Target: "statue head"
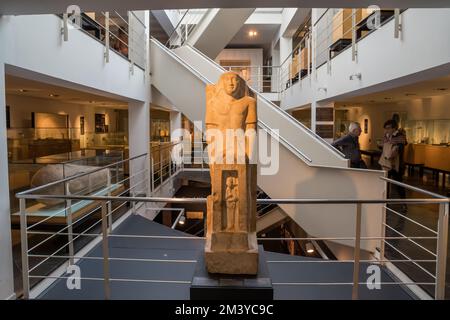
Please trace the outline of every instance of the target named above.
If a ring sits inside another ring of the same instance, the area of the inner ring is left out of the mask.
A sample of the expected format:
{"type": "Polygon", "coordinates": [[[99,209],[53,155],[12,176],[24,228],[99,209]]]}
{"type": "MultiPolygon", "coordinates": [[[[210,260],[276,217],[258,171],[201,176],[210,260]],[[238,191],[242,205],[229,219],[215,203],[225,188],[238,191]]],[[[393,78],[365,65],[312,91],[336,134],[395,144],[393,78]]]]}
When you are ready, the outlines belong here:
{"type": "Polygon", "coordinates": [[[226,178],[226,185],[228,188],[232,188],[234,185],[234,177],[229,176],[229,177],[226,178]]]}
{"type": "Polygon", "coordinates": [[[232,96],[236,99],[239,99],[243,97],[247,94],[246,91],[247,87],[245,81],[237,73],[231,72],[223,73],[219,79],[218,85],[219,83],[219,88],[223,90],[226,94],[232,96]]]}

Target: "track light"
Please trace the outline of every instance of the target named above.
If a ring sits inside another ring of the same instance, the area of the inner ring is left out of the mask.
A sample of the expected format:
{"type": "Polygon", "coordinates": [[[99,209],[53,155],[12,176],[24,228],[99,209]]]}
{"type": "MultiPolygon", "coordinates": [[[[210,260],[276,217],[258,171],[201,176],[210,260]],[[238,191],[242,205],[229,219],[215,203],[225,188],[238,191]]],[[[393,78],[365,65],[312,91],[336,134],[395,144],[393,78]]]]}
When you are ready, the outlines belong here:
{"type": "Polygon", "coordinates": [[[307,242],[305,246],[306,246],[306,251],[309,255],[310,254],[314,253],[315,249],[312,243],[311,242],[307,242]]]}

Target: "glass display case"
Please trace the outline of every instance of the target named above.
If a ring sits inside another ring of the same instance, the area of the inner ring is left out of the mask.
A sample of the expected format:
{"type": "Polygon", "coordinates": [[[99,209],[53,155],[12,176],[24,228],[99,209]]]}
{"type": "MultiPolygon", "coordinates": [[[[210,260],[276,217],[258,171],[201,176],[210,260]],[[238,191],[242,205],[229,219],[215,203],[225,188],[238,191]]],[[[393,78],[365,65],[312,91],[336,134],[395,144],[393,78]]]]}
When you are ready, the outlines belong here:
{"type": "Polygon", "coordinates": [[[80,132],[79,128],[15,128],[7,130],[8,148],[8,161],[14,161],[37,158],[55,154],[65,153],[80,150],[80,132]]]}
{"type": "Polygon", "coordinates": [[[404,128],[407,134],[408,142],[418,144],[418,143],[440,145],[450,145],[450,119],[443,119],[439,120],[406,120],[404,128]]]}
{"type": "MultiPolygon", "coordinates": [[[[65,153],[25,160],[13,161],[9,163],[9,175],[10,205],[13,224],[19,222],[19,203],[15,193],[34,187],[56,181],[101,167],[121,161],[124,157],[123,152],[115,150],[84,150],[75,152],[65,153]]],[[[46,194],[65,194],[68,189],[71,194],[88,195],[105,195],[123,188],[122,182],[125,172],[123,163],[92,174],[88,174],[84,178],[74,179],[68,187],[61,183],[40,192],[46,194]]],[[[37,221],[53,215],[52,219],[48,219],[48,223],[64,223],[66,210],[64,201],[41,201],[27,200],[27,213],[32,213],[30,221],[37,221]]],[[[74,208],[72,210],[75,214],[78,210],[85,209],[85,205],[73,201],[74,208]]]]}
{"type": "Polygon", "coordinates": [[[151,122],[151,141],[168,142],[170,141],[170,120],[160,119],[152,119],[151,122]]]}

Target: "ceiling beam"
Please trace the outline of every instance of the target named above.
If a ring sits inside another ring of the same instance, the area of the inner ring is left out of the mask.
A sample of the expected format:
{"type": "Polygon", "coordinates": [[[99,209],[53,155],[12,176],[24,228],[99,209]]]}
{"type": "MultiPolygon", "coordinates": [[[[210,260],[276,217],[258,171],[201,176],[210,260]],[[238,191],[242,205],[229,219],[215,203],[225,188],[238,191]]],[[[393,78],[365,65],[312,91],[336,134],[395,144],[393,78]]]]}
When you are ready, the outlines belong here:
{"type": "MultiPolygon", "coordinates": [[[[450,7],[450,1],[446,0],[367,0],[350,1],[346,0],[248,0],[244,1],[240,0],[174,0],[170,1],[164,0],[98,0],[94,1],[90,0],[78,0],[75,2],[84,12],[93,11],[136,10],[180,9],[193,8],[252,8],[256,7],[260,8],[283,7],[314,8],[328,8],[367,7],[375,4],[381,7],[392,8],[429,8],[433,7],[438,8],[450,7]]],[[[15,0],[0,0],[0,14],[9,15],[59,13],[65,12],[68,7],[74,4],[74,0],[23,0],[19,1],[15,0]]]]}

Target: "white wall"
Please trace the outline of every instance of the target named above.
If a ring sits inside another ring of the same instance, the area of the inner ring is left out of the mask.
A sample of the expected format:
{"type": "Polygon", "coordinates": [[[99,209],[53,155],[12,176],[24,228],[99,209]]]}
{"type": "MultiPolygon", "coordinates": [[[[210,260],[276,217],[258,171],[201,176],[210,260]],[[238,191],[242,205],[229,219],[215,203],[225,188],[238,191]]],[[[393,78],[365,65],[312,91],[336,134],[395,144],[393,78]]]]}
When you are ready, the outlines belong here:
{"type": "Polygon", "coordinates": [[[57,100],[38,98],[8,94],[6,97],[6,105],[10,105],[10,110],[11,128],[20,128],[29,127],[31,123],[31,113],[34,112],[52,113],[69,115],[69,124],[71,128],[80,128],[80,116],[85,116],[85,132],[94,132],[95,126],[95,113],[102,113],[106,114],[106,121],[109,126],[109,131],[113,133],[116,129],[116,114],[113,108],[101,107],[97,107],[79,104],[61,102],[57,100]]]}
{"type": "Polygon", "coordinates": [[[376,140],[382,138],[384,130],[383,125],[386,120],[390,119],[390,115],[394,112],[407,112],[407,120],[450,120],[450,94],[426,98],[407,100],[394,103],[388,103],[384,104],[374,103],[357,104],[348,108],[343,108],[348,110],[347,118],[351,121],[357,121],[363,126],[364,119],[368,119],[368,134],[361,133],[360,140],[361,149],[373,149],[377,147],[376,140]]]}
{"type": "MultiPolygon", "coordinates": [[[[64,42],[61,34],[62,20],[55,15],[3,16],[0,19],[0,153],[2,157],[0,164],[0,178],[3,182],[0,186],[0,201],[2,205],[0,211],[0,299],[10,298],[13,293],[13,278],[11,250],[9,196],[5,107],[6,103],[5,98],[4,77],[5,73],[47,83],[118,99],[124,101],[133,101],[145,106],[139,116],[133,113],[131,118],[138,123],[142,121],[148,122],[149,116],[148,112],[149,94],[150,85],[144,71],[138,68],[134,68],[134,73],[130,72],[130,65],[128,61],[111,51],[109,64],[104,61],[104,45],[81,31],[73,28],[69,29],[69,41],[64,42]]],[[[130,149],[130,154],[139,152],[146,147],[148,150],[148,131],[135,131],[143,126],[136,126],[131,122],[134,129],[130,143],[136,143],[130,149]],[[144,135],[145,139],[141,142],[137,135],[144,135]]],[[[145,22],[149,27],[148,17],[145,22]]]]}
{"type": "Polygon", "coordinates": [[[254,66],[263,66],[263,48],[255,48],[253,49],[226,49],[222,50],[218,56],[216,57],[215,61],[220,64],[220,60],[250,60],[250,64],[254,66]]]}
{"type": "Polygon", "coordinates": [[[145,101],[146,97],[144,87],[144,71],[138,68],[134,68],[134,74],[130,73],[129,62],[110,50],[110,62],[105,64],[104,55],[104,45],[81,31],[71,28],[69,32],[69,41],[63,42],[61,34],[62,20],[55,15],[37,15],[33,16],[0,16],[0,42],[5,53],[3,63],[16,67],[13,71],[21,73],[19,67],[31,71],[46,77],[44,82],[57,81],[59,85],[99,94],[118,98],[122,100],[131,100],[145,101]]]}
{"type": "Polygon", "coordinates": [[[331,60],[331,73],[328,75],[326,63],[317,70],[317,80],[299,82],[292,86],[284,96],[280,107],[287,110],[314,101],[340,99],[357,95],[380,91],[395,87],[442,76],[450,73],[450,43],[448,36],[448,30],[450,30],[450,9],[408,9],[402,15],[402,30],[400,39],[394,39],[394,20],[390,21],[380,28],[357,43],[358,55],[357,61],[352,61],[350,49],[345,50],[331,60]],[[349,75],[361,73],[362,80],[350,80],[349,75]],[[327,90],[319,90],[320,86],[327,90]]]}
{"type": "Polygon", "coordinates": [[[170,114],[170,125],[171,135],[170,133],[171,141],[175,142],[180,140],[183,136],[181,130],[177,130],[182,128],[182,116],[181,112],[171,111],[170,114]],[[177,134],[174,133],[177,132],[177,134]]]}

